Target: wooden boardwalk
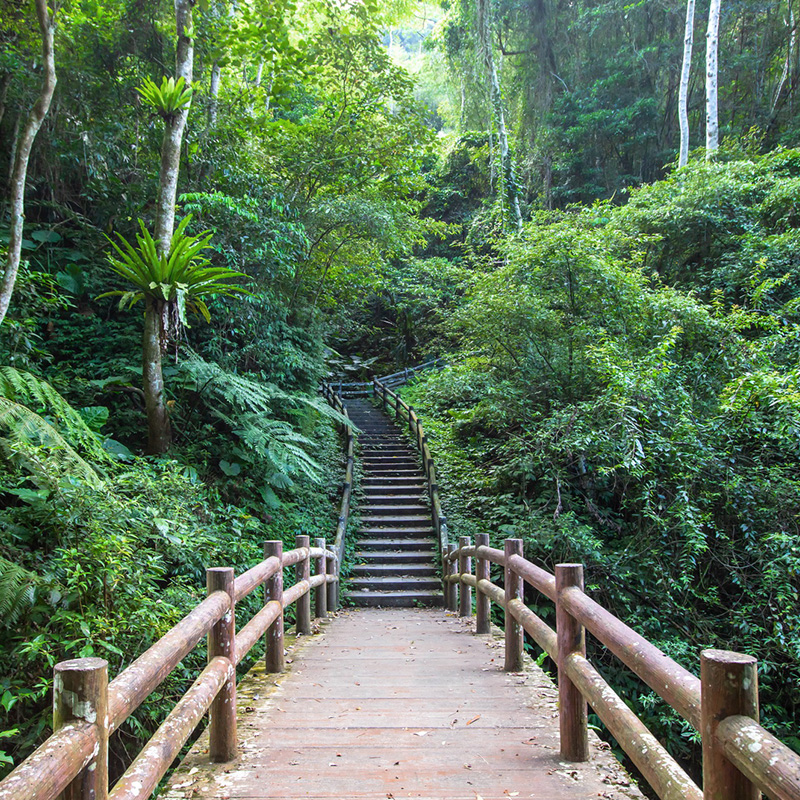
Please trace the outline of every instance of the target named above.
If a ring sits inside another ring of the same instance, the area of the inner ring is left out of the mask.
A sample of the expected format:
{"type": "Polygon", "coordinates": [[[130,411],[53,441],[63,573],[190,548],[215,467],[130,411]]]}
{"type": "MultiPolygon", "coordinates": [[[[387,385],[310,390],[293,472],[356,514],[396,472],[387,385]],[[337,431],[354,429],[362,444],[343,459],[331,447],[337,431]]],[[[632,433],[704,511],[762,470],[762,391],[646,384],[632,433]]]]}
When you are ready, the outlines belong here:
{"type": "Polygon", "coordinates": [[[405,798],[505,800],[510,797],[558,800],[565,798],[602,798],[624,800],[643,797],[608,751],[592,735],[592,760],[586,765],[559,761],[557,694],[548,676],[531,664],[524,673],[503,673],[503,640],[471,633],[472,620],[462,620],[438,609],[360,609],[340,612],[315,635],[299,638],[292,648],[288,671],[280,676],[266,674],[259,665],[242,682],[239,692],[241,756],[231,764],[211,765],[208,761],[206,736],[201,737],[161,795],[167,800],[215,800],[312,798],[330,800],[405,798]]]}

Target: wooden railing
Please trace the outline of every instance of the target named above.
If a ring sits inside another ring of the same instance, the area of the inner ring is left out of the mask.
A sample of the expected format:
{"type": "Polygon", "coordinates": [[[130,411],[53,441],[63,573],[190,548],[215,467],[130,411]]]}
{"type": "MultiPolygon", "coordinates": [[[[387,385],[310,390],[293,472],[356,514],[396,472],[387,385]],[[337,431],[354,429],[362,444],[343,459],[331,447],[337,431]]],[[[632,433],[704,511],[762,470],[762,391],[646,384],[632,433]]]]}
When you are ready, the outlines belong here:
{"type": "MultiPolygon", "coordinates": [[[[341,426],[341,431],[345,437],[346,467],[342,491],[342,495],[333,550],[336,555],[337,563],[340,567],[344,562],[345,543],[350,512],[350,505],[354,476],[354,462],[355,440],[353,428],[349,422],[349,416],[341,398],[330,384],[323,384],[321,391],[328,403],[348,421],[341,426]]],[[[337,582],[337,602],[338,598],[339,585],[337,582]]]]}
{"type": "Polygon", "coordinates": [[[398,421],[403,420],[408,424],[409,431],[421,456],[431,502],[432,517],[435,531],[439,542],[439,552],[443,552],[449,545],[447,529],[447,521],[442,509],[434,462],[428,440],[418,416],[414,411],[400,396],[385,385],[381,379],[373,378],[372,389],[374,396],[382,405],[385,412],[393,410],[398,421]]]}
{"type": "Polygon", "coordinates": [[[489,633],[491,601],[505,609],[505,669],[516,672],[522,668],[523,631],[527,632],[557,665],[562,759],[582,762],[588,759],[587,701],[660,798],[666,800],[757,800],[762,791],[774,800],[800,800],[800,757],[758,723],[757,663],[753,657],[727,651],[703,650],[700,656],[700,678],[686,670],[584,593],[582,564],[557,564],[553,575],[523,558],[520,539],[505,539],[504,551],[490,547],[488,535],[480,535],[473,546],[467,537],[460,538],[458,547],[449,545],[443,551],[445,606],[465,617],[472,615],[472,589],[476,590],[476,632],[489,633]],[[702,735],[703,783],[702,792],[586,658],[585,635],[587,630],[702,735]],[[523,585],[528,584],[556,604],[556,631],[551,628],[523,603],[523,585]],[[504,567],[504,589],[489,580],[490,563],[504,567]]]}
{"type": "MultiPolygon", "coordinates": [[[[391,374],[377,378],[381,383],[391,388],[395,388],[406,383],[414,377],[417,373],[431,369],[441,369],[445,364],[444,359],[434,359],[411,368],[407,368],[391,374]]],[[[328,384],[338,396],[350,397],[367,396],[372,393],[372,382],[346,382],[338,381],[328,384]]]]}
{"type": "Polygon", "coordinates": [[[284,671],[284,609],[295,603],[296,632],[303,635],[311,632],[311,594],[315,596],[315,613],[318,618],[337,608],[338,565],[336,553],[327,549],[324,539],[317,539],[313,548],[307,536],[296,536],[296,549],[284,552],[282,541],[266,541],[263,562],[235,578],[233,568],[221,567],[207,570],[207,597],[165,635],[109,683],[107,661],[94,657],[61,662],[54,667],[53,735],[0,783],[0,800],[51,800],[66,792],[65,797],[92,800],[143,800],[149,797],[204,715],[210,708],[210,759],[220,762],[231,761],[237,754],[236,709],[236,666],[263,636],[266,640],[265,664],[269,672],[284,671]],[[209,663],[108,794],[108,737],[128,718],[207,634],[209,663]],[[235,604],[262,585],[264,589],[264,605],[240,631],[236,631],[235,604]],[[295,565],[295,584],[285,590],[283,584],[284,568],[295,565]]]}

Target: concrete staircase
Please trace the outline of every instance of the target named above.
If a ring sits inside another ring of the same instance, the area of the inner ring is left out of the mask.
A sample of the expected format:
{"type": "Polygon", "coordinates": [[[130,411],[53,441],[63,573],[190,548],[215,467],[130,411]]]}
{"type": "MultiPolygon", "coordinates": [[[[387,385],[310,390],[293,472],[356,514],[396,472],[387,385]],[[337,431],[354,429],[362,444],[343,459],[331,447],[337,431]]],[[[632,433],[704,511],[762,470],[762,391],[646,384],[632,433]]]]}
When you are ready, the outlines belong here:
{"type": "Polygon", "coordinates": [[[423,605],[433,606],[442,605],[441,583],[435,564],[435,536],[428,500],[426,481],[417,453],[403,434],[388,417],[366,400],[350,399],[345,402],[349,416],[362,432],[359,436],[365,498],[360,508],[362,525],[358,533],[354,568],[347,586],[352,604],[362,607],[423,605]]]}

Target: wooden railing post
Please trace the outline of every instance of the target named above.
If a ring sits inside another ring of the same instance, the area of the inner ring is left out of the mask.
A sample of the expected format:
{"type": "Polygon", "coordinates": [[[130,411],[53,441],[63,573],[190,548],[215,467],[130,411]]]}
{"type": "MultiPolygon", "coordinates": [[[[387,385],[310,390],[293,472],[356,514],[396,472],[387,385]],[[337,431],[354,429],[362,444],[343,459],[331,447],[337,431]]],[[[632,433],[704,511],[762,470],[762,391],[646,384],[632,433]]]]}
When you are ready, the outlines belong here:
{"type": "MultiPolygon", "coordinates": [[[[311,634],[311,599],[310,592],[306,592],[296,603],[296,634],[311,634]]],[[[310,577],[310,557],[307,557],[297,563],[295,575],[297,582],[304,581],[308,581],[310,577]]],[[[310,548],[310,537],[305,535],[297,535],[295,538],[295,544],[296,548],[310,548]]]]}
{"type": "MultiPolygon", "coordinates": [[[[490,599],[477,588],[476,591],[476,634],[486,634],[490,633],[490,599]]],[[[475,573],[477,582],[490,579],[490,562],[485,558],[476,555],[476,569],[475,573]]],[[[489,547],[489,534],[476,534],[476,547],[489,547]]]]}
{"type": "MultiPolygon", "coordinates": [[[[315,588],[314,606],[316,618],[327,618],[327,584],[324,583],[315,588]]],[[[325,538],[315,538],[315,547],[323,550],[322,555],[315,558],[314,575],[326,575],[326,567],[327,559],[325,554],[326,546],[325,538]]]]}
{"type": "Polygon", "coordinates": [[[524,633],[522,627],[510,612],[509,605],[512,600],[522,598],[523,588],[522,578],[510,567],[509,562],[511,555],[523,555],[523,544],[521,539],[510,538],[505,540],[504,549],[506,563],[504,577],[505,595],[507,606],[504,617],[505,633],[505,660],[504,667],[505,671],[516,672],[523,670],[523,637],[524,633]]]}
{"type": "Polygon", "coordinates": [[[725,757],[722,745],[716,741],[716,730],[719,723],[729,716],[746,716],[758,721],[759,716],[758,697],[757,662],[754,657],[728,651],[709,649],[701,652],[701,726],[703,765],[703,800],[758,800],[761,792],[725,757]]]}
{"type": "MultiPolygon", "coordinates": [[[[445,605],[447,610],[454,612],[458,612],[458,606],[457,593],[458,591],[456,583],[448,581],[445,586],[445,605]]],[[[454,575],[457,569],[456,562],[448,558],[446,562],[447,564],[448,576],[454,575]]],[[[454,544],[448,544],[444,552],[448,557],[456,549],[454,544]]]]}
{"type": "Polygon", "coordinates": [[[337,579],[328,583],[326,588],[327,594],[327,608],[329,612],[334,612],[338,610],[338,577],[339,571],[337,565],[335,555],[329,554],[326,559],[326,574],[334,576],[337,579]]]}
{"type": "Polygon", "coordinates": [[[207,569],[207,591],[209,595],[217,591],[228,593],[230,600],[230,608],[225,614],[211,629],[208,636],[208,661],[220,655],[230,660],[231,666],[228,677],[210,706],[209,737],[209,755],[212,762],[229,762],[237,756],[237,721],[235,657],[235,608],[234,569],[227,567],[207,569]]]}
{"type": "Polygon", "coordinates": [[[582,625],[569,614],[561,601],[561,595],[566,589],[574,587],[583,590],[584,585],[582,564],[559,564],[555,568],[557,640],[558,648],[558,675],[561,757],[567,761],[578,762],[587,761],[589,756],[588,745],[588,712],[586,702],[579,690],[569,678],[565,667],[567,658],[575,653],[585,657],[585,631],[582,625]]]}
{"type": "Polygon", "coordinates": [[[54,666],[53,722],[54,733],[75,720],[92,723],[96,726],[97,746],[91,761],[72,782],[60,797],[64,800],[106,800],[108,792],[108,662],[100,658],[81,658],[60,662],[54,666]]]}
{"type": "MultiPolygon", "coordinates": [[[[269,673],[282,673],[285,669],[284,640],[284,615],[282,609],[280,614],[267,630],[266,639],[265,670],[269,673]]],[[[264,584],[265,603],[275,601],[282,605],[283,599],[283,568],[281,567],[264,584]]],[[[283,542],[279,540],[271,540],[264,543],[264,558],[276,557],[281,563],[283,552],[283,542]]]]}
{"type": "MultiPolygon", "coordinates": [[[[460,589],[459,600],[459,616],[464,617],[470,617],[472,614],[472,591],[470,587],[461,580],[459,584],[460,589]]],[[[468,536],[463,536],[459,537],[460,550],[458,562],[459,575],[471,574],[471,558],[463,553],[463,548],[470,546],[470,540],[468,536]]]]}

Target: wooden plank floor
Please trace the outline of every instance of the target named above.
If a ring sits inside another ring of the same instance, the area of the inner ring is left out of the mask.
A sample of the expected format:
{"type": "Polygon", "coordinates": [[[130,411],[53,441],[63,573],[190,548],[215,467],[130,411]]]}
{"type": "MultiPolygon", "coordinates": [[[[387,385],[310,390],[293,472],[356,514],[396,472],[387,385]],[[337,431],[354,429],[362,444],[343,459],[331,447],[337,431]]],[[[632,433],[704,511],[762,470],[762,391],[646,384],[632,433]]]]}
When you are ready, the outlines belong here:
{"type": "Polygon", "coordinates": [[[563,798],[606,798],[618,800],[643,797],[607,750],[593,738],[593,762],[569,765],[558,758],[557,695],[548,677],[532,664],[524,673],[503,673],[502,641],[492,636],[474,636],[473,625],[437,609],[361,609],[341,612],[316,635],[299,639],[292,652],[290,670],[283,676],[267,675],[257,666],[242,683],[239,691],[241,758],[229,765],[208,765],[206,739],[202,737],[170,781],[163,796],[169,800],[215,800],[312,798],[330,800],[405,798],[450,798],[504,800],[510,797],[556,800],[563,798]]]}

